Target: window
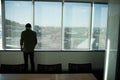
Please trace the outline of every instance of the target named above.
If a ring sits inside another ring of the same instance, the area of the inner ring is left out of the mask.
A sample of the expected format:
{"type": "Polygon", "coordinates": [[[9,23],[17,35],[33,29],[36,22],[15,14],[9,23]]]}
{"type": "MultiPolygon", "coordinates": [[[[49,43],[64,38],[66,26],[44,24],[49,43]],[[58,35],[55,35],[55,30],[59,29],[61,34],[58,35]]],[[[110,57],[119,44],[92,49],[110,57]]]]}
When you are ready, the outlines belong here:
{"type": "Polygon", "coordinates": [[[94,4],[94,11],[93,15],[94,13],[93,17],[94,15],[93,24],[93,35],[92,39],[93,41],[92,45],[92,49],[98,50],[105,49],[105,46],[106,42],[105,44],[106,40],[106,35],[107,31],[106,33],[107,29],[107,11],[108,13],[107,9],[108,5],[104,4],[94,4]]]}
{"type": "Polygon", "coordinates": [[[89,36],[90,32],[90,22],[91,8],[91,4],[89,3],[77,3],[65,2],[64,5],[64,23],[63,21],[64,25],[64,32],[65,30],[64,35],[65,35],[64,38],[64,49],[74,49],[89,50],[90,34],[89,36]]]}
{"type": "Polygon", "coordinates": [[[4,0],[3,10],[4,12],[3,23],[4,25],[2,30],[1,23],[0,26],[0,44],[1,44],[0,48],[7,49],[19,49],[20,47],[20,38],[21,32],[26,28],[24,27],[26,23],[31,23],[33,27],[32,28],[33,30],[37,32],[37,36],[38,42],[36,49],[45,50],[78,50],[76,51],[85,50],[104,50],[105,48],[106,35],[107,27],[107,8],[108,8],[107,4],[102,4],[90,2],[84,3],[86,2],[68,2],[53,0],[48,1],[34,0],[4,0]],[[2,32],[4,32],[3,35],[5,36],[2,36],[2,32]],[[2,48],[2,44],[4,44],[3,46],[2,48]]]}
{"type": "Polygon", "coordinates": [[[35,24],[34,28],[37,33],[38,37],[38,42],[37,49],[54,50],[61,50],[61,15],[62,3],[60,2],[44,2],[36,1],[35,4],[35,24]]]}
{"type": "Polygon", "coordinates": [[[5,1],[5,34],[6,32],[5,37],[5,48],[8,49],[16,49],[20,48],[20,41],[19,43],[21,31],[25,30],[24,29],[24,25],[29,22],[30,23],[32,23],[32,2],[30,1],[5,1]]]}

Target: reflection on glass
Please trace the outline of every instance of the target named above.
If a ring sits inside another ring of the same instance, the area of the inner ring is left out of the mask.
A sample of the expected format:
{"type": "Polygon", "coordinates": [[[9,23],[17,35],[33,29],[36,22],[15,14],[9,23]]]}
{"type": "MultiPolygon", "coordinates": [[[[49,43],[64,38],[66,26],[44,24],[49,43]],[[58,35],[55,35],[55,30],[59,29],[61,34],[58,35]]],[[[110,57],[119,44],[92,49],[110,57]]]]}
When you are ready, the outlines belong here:
{"type": "Polygon", "coordinates": [[[45,49],[49,50],[50,49],[54,50],[58,49],[56,50],[61,50],[61,13],[62,3],[60,2],[44,2],[36,1],[35,4],[35,25],[34,29],[37,33],[38,37],[38,43],[37,48],[41,49],[45,49]]]}
{"type": "Polygon", "coordinates": [[[89,32],[90,34],[89,30],[90,32],[90,20],[91,8],[91,4],[89,3],[77,3],[65,2],[64,5],[64,17],[63,15],[64,21],[64,32],[65,30],[64,35],[64,48],[67,49],[78,49],[80,50],[87,49],[88,51],[89,47],[89,43],[90,37],[89,32]]]}
{"type": "Polygon", "coordinates": [[[92,48],[97,50],[100,49],[105,49],[106,42],[106,38],[107,24],[107,14],[108,10],[107,12],[108,8],[108,5],[106,4],[94,4],[94,17],[93,32],[93,39],[92,48]]]}
{"type": "Polygon", "coordinates": [[[19,44],[20,36],[21,32],[25,29],[24,25],[27,23],[32,23],[32,2],[28,1],[5,1],[5,29],[6,35],[5,33],[6,38],[5,36],[6,42],[5,40],[6,44],[5,48],[10,49],[20,48],[20,42],[19,44]]]}

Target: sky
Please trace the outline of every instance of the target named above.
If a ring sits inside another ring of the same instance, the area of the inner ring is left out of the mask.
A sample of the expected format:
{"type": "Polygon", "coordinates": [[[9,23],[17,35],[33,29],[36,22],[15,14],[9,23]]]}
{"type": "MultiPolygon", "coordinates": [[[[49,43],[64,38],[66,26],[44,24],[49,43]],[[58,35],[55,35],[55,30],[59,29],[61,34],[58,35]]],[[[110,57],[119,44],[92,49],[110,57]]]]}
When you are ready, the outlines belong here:
{"type": "Polygon", "coordinates": [[[28,2],[23,2],[25,3],[21,2],[10,1],[6,1],[5,4],[5,9],[6,13],[5,11],[5,17],[10,20],[22,23],[23,24],[25,24],[29,22],[32,23],[32,6],[31,8],[32,3],[28,2]]]}
{"type": "MultiPolygon", "coordinates": [[[[0,0],[0,19],[1,19],[1,13],[3,12],[1,11],[1,0],[0,0]]],[[[1,24],[0,27],[1,27],[1,24]]],[[[1,20],[0,20],[1,21],[1,20]]],[[[1,23],[1,22],[0,22],[1,23]]]]}
{"type": "Polygon", "coordinates": [[[0,1],[0,17],[1,15],[1,0],[0,1]]]}
{"type": "Polygon", "coordinates": [[[108,11],[107,5],[103,4],[96,4],[93,6],[95,6],[94,10],[95,8],[94,13],[94,26],[99,27],[99,26],[104,27],[108,26],[107,25],[107,19],[108,15],[107,17],[108,13],[107,15],[108,11]],[[102,8],[101,9],[101,7],[102,7],[102,8]]]}
{"type": "MultiPolygon", "coordinates": [[[[34,12],[34,16],[35,24],[41,26],[59,26],[59,27],[61,26],[62,12],[62,4],[59,2],[50,2],[52,3],[44,2],[35,2],[34,12]]],[[[64,26],[79,27],[89,27],[90,25],[90,18],[91,12],[90,6],[92,6],[88,3],[65,3],[64,5],[63,22],[64,26]]],[[[33,11],[32,2],[22,1],[6,1],[5,3],[5,7],[6,15],[5,13],[6,18],[13,21],[20,22],[21,24],[25,24],[29,22],[30,23],[32,24],[33,20],[33,11]]],[[[104,7],[102,9],[101,6],[101,5],[94,5],[96,6],[95,11],[96,11],[95,14],[96,14],[94,20],[94,25],[98,27],[99,26],[105,26],[107,25],[106,18],[107,20],[107,10],[106,6],[102,5],[104,7]],[[106,15],[104,15],[105,13],[106,15]],[[100,11],[101,10],[101,13],[100,11]]]]}

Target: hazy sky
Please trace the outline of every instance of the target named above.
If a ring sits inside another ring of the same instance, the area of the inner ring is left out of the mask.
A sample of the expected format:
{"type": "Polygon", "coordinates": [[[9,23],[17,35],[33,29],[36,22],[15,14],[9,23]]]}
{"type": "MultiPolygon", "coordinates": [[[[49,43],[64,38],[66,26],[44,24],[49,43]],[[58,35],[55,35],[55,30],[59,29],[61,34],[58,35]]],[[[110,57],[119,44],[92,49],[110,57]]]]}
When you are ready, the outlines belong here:
{"type": "Polygon", "coordinates": [[[1,15],[1,0],[0,1],[0,17],[1,15]]]}
{"type": "MultiPolygon", "coordinates": [[[[61,26],[62,12],[62,4],[59,2],[50,2],[52,3],[44,2],[35,2],[34,13],[35,14],[34,17],[35,23],[36,25],[45,26],[61,26]]],[[[91,12],[90,6],[92,6],[88,3],[65,3],[64,8],[64,25],[67,26],[72,26],[72,27],[76,26],[89,27],[90,25],[90,17],[91,13],[90,10],[91,12]]],[[[22,1],[6,1],[5,4],[5,9],[6,13],[5,15],[7,19],[15,21],[20,23],[25,24],[29,22],[32,24],[33,18],[33,11],[32,2],[22,1]]],[[[103,8],[100,7],[102,6],[100,5],[96,5],[95,12],[96,10],[96,14],[94,20],[95,20],[94,25],[97,26],[106,26],[107,22],[106,23],[107,16],[106,18],[107,14],[106,14],[107,12],[107,8],[105,8],[107,6],[102,5],[103,6],[105,7],[103,8]],[[100,12],[100,8],[101,10],[103,12],[100,12]],[[104,15],[105,13],[106,15],[104,15]]]]}

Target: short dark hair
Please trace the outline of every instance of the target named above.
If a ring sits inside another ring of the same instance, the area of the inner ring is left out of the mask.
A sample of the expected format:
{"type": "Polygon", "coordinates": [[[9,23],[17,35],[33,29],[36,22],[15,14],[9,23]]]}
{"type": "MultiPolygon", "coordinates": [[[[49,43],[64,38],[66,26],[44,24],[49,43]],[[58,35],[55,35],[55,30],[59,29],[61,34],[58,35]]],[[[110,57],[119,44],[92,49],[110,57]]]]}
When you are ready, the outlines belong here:
{"type": "Polygon", "coordinates": [[[27,27],[31,28],[31,24],[29,23],[28,23],[24,26],[27,27]]]}

